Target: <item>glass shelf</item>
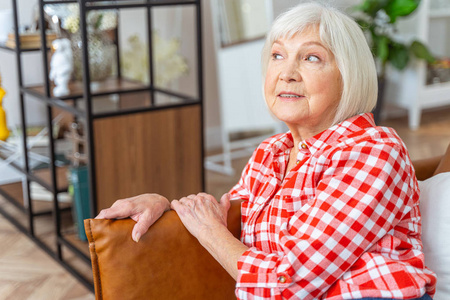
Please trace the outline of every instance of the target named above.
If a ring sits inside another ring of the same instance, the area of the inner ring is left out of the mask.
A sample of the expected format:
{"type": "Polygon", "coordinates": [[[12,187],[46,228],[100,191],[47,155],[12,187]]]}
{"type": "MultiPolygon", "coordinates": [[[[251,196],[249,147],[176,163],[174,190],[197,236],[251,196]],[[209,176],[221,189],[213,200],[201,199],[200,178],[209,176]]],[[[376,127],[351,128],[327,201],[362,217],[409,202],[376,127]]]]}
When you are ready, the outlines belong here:
{"type": "MultiPolygon", "coordinates": [[[[9,47],[4,44],[6,43],[0,43],[0,49],[2,49],[14,52],[17,50],[14,48],[9,47]]],[[[22,48],[18,50],[21,52],[31,52],[40,51],[40,48],[28,48],[24,49],[22,48]]]]}

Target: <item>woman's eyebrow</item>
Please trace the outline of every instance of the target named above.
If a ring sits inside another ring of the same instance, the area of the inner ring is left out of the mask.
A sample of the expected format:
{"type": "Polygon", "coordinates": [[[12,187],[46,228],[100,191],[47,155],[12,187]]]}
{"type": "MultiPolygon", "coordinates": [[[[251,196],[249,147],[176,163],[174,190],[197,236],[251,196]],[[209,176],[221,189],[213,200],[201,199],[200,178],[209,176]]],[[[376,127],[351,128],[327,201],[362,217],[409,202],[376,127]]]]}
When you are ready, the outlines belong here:
{"type": "Polygon", "coordinates": [[[321,42],[313,41],[308,41],[310,42],[306,42],[301,45],[301,47],[320,46],[318,47],[320,47],[328,51],[328,50],[321,42]]]}
{"type": "MultiPolygon", "coordinates": [[[[318,46],[324,48],[325,50],[329,50],[320,42],[316,41],[308,41],[302,44],[301,43],[301,47],[318,46]]],[[[281,46],[284,46],[284,43],[281,41],[277,40],[273,42],[273,45],[277,44],[281,46]]]]}

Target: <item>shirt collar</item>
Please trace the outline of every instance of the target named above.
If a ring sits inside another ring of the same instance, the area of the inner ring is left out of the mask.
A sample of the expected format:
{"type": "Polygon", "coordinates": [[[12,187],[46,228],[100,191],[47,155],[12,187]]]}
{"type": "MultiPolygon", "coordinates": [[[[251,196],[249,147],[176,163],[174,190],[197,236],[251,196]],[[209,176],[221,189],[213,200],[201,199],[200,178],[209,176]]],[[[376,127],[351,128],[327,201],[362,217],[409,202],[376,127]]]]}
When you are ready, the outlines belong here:
{"type": "MultiPolygon", "coordinates": [[[[322,132],[312,137],[301,142],[297,147],[301,147],[301,144],[305,144],[310,153],[313,154],[317,151],[342,139],[343,138],[367,128],[376,126],[373,117],[372,113],[363,113],[350,118],[329,128],[322,132]]],[[[286,134],[274,136],[273,148],[274,153],[278,153],[286,151],[294,146],[293,138],[291,133],[287,132],[286,134]]]]}
{"type": "Polygon", "coordinates": [[[372,127],[376,126],[373,117],[372,113],[364,113],[352,117],[342,122],[337,124],[322,132],[302,142],[308,146],[309,151],[313,154],[318,150],[335,143],[350,135],[360,131],[366,128],[372,127]]]}

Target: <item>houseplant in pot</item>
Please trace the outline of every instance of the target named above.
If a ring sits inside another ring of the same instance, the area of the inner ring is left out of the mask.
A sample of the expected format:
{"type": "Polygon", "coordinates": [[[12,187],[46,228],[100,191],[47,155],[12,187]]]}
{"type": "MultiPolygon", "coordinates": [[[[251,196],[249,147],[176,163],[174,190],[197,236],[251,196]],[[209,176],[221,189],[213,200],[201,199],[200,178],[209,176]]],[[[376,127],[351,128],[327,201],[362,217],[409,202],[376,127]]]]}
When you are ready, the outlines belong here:
{"type": "Polygon", "coordinates": [[[388,64],[399,70],[403,70],[407,66],[410,61],[411,56],[416,58],[425,60],[429,63],[433,63],[435,59],[426,46],[418,40],[406,41],[402,41],[397,29],[397,22],[400,17],[408,16],[414,12],[420,4],[420,0],[363,0],[360,4],[354,7],[355,17],[356,20],[366,34],[369,45],[376,61],[378,74],[379,90],[377,105],[374,111],[375,121],[379,122],[381,109],[383,105],[383,97],[386,78],[386,68],[388,64]]]}

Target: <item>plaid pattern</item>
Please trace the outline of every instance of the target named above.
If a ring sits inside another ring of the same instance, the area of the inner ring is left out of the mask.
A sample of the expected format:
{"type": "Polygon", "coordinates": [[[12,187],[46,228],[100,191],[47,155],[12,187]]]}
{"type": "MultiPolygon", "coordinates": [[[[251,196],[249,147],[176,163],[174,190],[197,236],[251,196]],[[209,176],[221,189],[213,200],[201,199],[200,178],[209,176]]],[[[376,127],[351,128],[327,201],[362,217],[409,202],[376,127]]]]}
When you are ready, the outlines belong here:
{"type": "Polygon", "coordinates": [[[425,267],[421,239],[421,224],[419,208],[419,192],[415,174],[405,147],[393,129],[375,126],[371,114],[363,114],[347,120],[303,142],[299,145],[298,164],[283,178],[289,157],[290,149],[294,146],[291,133],[280,134],[266,140],[258,147],[244,170],[240,182],[230,191],[232,199],[244,199],[242,206],[242,242],[251,248],[238,260],[239,274],[236,287],[236,294],[239,299],[354,299],[365,297],[413,298],[422,296],[425,292],[434,295],[436,278],[434,273],[425,267]]]}

